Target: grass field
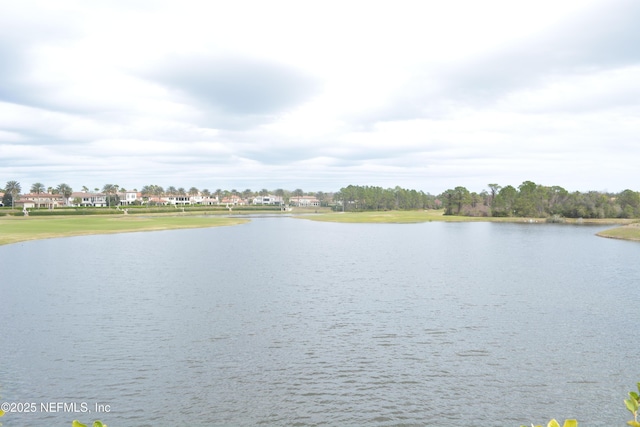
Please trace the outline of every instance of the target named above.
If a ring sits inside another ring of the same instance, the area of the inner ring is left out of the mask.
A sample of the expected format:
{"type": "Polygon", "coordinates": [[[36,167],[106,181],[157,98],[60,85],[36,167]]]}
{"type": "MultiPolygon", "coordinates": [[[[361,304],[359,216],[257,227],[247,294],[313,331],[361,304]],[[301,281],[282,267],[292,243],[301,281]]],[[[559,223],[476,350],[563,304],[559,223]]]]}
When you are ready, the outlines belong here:
{"type": "Polygon", "coordinates": [[[146,231],[153,231],[186,228],[197,228],[232,225],[248,222],[248,219],[207,216],[147,216],[143,217],[127,215],[111,216],[78,216],[56,217],[0,217],[0,245],[30,240],[93,234],[103,234],[146,231]]]}
{"type": "MultiPolygon", "coordinates": [[[[324,214],[298,216],[302,218],[319,221],[350,223],[414,223],[434,221],[461,222],[525,222],[523,223],[536,222],[543,223],[547,220],[543,218],[499,217],[478,217],[456,216],[444,216],[444,210],[415,210],[413,211],[390,211],[368,212],[345,212],[347,213],[336,212],[324,214]]],[[[566,219],[566,223],[614,224],[620,223],[625,224],[630,222],[630,220],[607,219],[592,219],[586,220],[566,219]]]]}
{"type": "Polygon", "coordinates": [[[637,223],[602,231],[596,234],[602,237],[621,239],[636,241],[640,241],[640,224],[637,223]]]}

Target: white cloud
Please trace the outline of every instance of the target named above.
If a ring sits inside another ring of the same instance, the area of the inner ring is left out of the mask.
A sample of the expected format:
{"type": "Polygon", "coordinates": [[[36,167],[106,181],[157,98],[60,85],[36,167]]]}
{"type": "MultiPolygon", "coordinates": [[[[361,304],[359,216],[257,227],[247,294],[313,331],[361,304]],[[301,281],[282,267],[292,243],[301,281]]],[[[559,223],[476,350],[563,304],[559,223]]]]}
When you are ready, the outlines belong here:
{"type": "Polygon", "coordinates": [[[186,187],[291,188],[330,191],[352,183],[387,186],[401,185],[435,193],[460,184],[479,192],[490,182],[515,185],[528,180],[580,190],[603,189],[620,190],[633,185],[639,158],[640,57],[634,43],[640,39],[635,17],[640,9],[633,1],[455,1],[344,2],[170,1],[56,2],[30,1],[0,3],[0,183],[14,178],[29,183],[67,181],[75,187],[113,182],[131,188],[153,183],[186,187]]]}

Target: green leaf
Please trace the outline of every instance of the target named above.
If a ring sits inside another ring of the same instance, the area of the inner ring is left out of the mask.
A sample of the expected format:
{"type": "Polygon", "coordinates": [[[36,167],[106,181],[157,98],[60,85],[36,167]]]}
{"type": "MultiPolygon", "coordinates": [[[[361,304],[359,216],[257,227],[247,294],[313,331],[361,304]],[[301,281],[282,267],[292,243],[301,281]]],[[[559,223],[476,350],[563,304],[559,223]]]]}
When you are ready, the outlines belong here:
{"type": "Polygon", "coordinates": [[[547,427],[560,427],[559,423],[554,419],[552,419],[547,425],[547,427]]]}
{"type": "Polygon", "coordinates": [[[627,408],[630,412],[635,413],[638,409],[638,401],[633,399],[625,399],[624,402],[627,408]]]}
{"type": "Polygon", "coordinates": [[[631,420],[633,421],[627,421],[627,424],[633,427],[640,427],[640,422],[635,421],[631,420]]]}
{"type": "Polygon", "coordinates": [[[84,424],[83,424],[76,420],[75,419],[72,423],[72,427],[88,427],[84,424]]]}
{"type": "Polygon", "coordinates": [[[2,410],[0,410],[0,417],[4,416],[5,412],[2,410]]]}
{"type": "Polygon", "coordinates": [[[577,427],[578,425],[578,424],[577,420],[573,419],[569,419],[565,420],[563,427],[577,427]]]}
{"type": "Polygon", "coordinates": [[[637,401],[639,400],[639,396],[638,393],[636,393],[632,391],[633,392],[629,392],[629,396],[633,398],[633,399],[637,401]]]}
{"type": "Polygon", "coordinates": [[[100,421],[99,420],[95,420],[97,421],[94,421],[93,426],[94,427],[108,427],[100,421]]]}

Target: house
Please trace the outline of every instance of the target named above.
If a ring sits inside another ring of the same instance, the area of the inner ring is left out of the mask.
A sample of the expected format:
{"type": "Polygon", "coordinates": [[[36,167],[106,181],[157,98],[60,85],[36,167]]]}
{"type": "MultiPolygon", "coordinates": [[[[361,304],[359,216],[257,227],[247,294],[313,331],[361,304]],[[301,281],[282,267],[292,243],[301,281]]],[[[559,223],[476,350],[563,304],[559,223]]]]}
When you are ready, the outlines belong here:
{"type": "Polygon", "coordinates": [[[107,202],[106,195],[102,193],[76,192],[73,192],[70,197],[68,203],[73,206],[94,207],[103,207],[107,206],[107,202]]]}
{"type": "Polygon", "coordinates": [[[26,208],[32,207],[35,208],[41,208],[54,209],[55,207],[59,207],[65,204],[64,198],[61,194],[38,193],[29,193],[27,194],[21,195],[19,200],[15,204],[16,206],[20,205],[26,208]]]}
{"type": "Polygon", "coordinates": [[[140,192],[132,191],[125,191],[117,193],[120,200],[120,205],[131,205],[135,203],[137,201],[141,202],[142,200],[142,195],[140,192]]]}
{"type": "Polygon", "coordinates": [[[219,199],[216,197],[213,198],[209,197],[204,197],[200,203],[200,204],[205,205],[218,205],[219,203],[219,199]]]}
{"type": "Polygon", "coordinates": [[[290,206],[303,207],[320,207],[320,201],[316,197],[312,196],[296,196],[294,197],[290,197],[289,202],[290,206]]]}
{"type": "Polygon", "coordinates": [[[191,203],[190,197],[188,196],[171,195],[164,198],[165,201],[166,199],[167,204],[176,205],[190,205],[191,203]]]}
{"type": "Polygon", "coordinates": [[[240,196],[236,195],[229,195],[231,196],[224,197],[220,202],[220,204],[231,205],[244,205],[247,203],[240,196]]]}
{"type": "Polygon", "coordinates": [[[265,196],[258,196],[253,199],[253,204],[256,205],[274,205],[279,206],[283,204],[283,198],[279,196],[269,195],[265,196]]]}

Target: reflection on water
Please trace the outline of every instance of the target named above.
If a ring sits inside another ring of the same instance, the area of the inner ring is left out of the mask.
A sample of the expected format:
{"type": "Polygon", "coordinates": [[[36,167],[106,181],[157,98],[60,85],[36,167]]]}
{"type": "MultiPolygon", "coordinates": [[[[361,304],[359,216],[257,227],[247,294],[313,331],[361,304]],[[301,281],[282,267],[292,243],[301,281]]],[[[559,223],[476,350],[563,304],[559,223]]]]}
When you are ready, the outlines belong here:
{"type": "Polygon", "coordinates": [[[507,426],[576,416],[584,426],[624,424],[626,414],[621,400],[640,377],[635,361],[638,339],[628,334],[628,322],[636,317],[640,294],[637,244],[593,237],[598,228],[552,225],[441,223],[402,225],[317,223],[289,218],[260,218],[236,227],[71,238],[24,243],[0,248],[4,269],[0,292],[1,355],[0,396],[2,401],[67,401],[109,404],[112,412],[100,414],[41,413],[5,415],[4,426],[67,425],[74,419],[101,419],[111,425],[360,425],[507,426]]]}

